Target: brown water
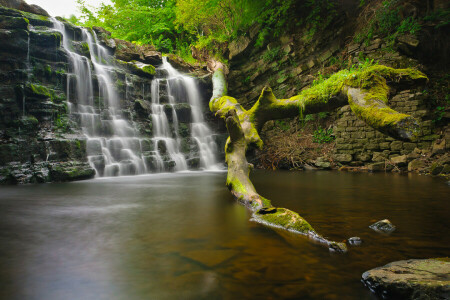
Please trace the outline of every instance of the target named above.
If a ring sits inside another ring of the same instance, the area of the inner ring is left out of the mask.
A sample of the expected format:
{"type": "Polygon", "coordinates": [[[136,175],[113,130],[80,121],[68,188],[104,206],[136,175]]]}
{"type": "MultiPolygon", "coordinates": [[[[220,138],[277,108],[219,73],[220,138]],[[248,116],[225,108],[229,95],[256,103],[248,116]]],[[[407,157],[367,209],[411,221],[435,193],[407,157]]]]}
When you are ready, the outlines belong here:
{"type": "Polygon", "coordinates": [[[351,247],[346,255],[331,255],[327,249],[304,238],[284,231],[277,231],[249,221],[249,211],[234,202],[224,185],[225,173],[194,173],[103,179],[72,183],[0,187],[0,299],[275,299],[375,299],[360,281],[361,274],[368,269],[401,259],[450,256],[449,187],[441,180],[420,176],[403,176],[387,174],[356,174],[333,172],[257,172],[253,177],[259,191],[278,205],[298,211],[323,235],[338,241],[353,236],[360,236],[365,242],[359,247],[351,247]],[[388,217],[398,228],[392,235],[381,235],[368,228],[371,222],[388,217]]]}

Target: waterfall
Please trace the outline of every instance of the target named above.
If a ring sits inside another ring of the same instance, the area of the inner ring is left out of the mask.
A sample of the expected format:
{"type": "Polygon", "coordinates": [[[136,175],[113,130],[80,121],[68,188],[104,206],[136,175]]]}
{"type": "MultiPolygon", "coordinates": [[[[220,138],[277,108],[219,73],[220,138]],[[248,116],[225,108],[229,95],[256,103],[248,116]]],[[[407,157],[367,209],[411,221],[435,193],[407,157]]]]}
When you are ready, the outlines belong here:
{"type": "MultiPolygon", "coordinates": [[[[184,75],[179,72],[168,62],[167,57],[163,57],[163,64],[159,67],[161,75],[167,74],[165,79],[167,83],[168,101],[172,108],[173,122],[174,128],[178,128],[178,121],[176,112],[174,107],[176,103],[181,103],[186,102],[190,104],[192,122],[191,123],[191,136],[195,141],[199,149],[200,159],[200,166],[205,169],[213,170],[220,169],[217,161],[218,151],[217,146],[212,132],[204,121],[203,115],[201,109],[201,98],[197,84],[194,78],[184,75]]],[[[160,106],[159,101],[152,100],[152,108],[160,106]]],[[[174,130],[176,140],[179,144],[178,134],[177,130],[174,130]]],[[[154,83],[156,87],[161,80],[156,79],[154,83]]],[[[164,115],[162,119],[167,119],[164,115]]],[[[164,131],[168,127],[164,127],[164,131]]]]}
{"type": "MultiPolygon", "coordinates": [[[[114,84],[114,80],[117,69],[113,63],[107,49],[99,44],[96,34],[85,29],[81,29],[81,42],[88,45],[90,58],[79,54],[75,50],[64,24],[53,18],[54,28],[62,34],[63,38],[62,46],[68,54],[69,60],[69,70],[67,76],[67,100],[69,112],[79,122],[81,129],[87,140],[87,154],[90,165],[95,168],[97,176],[137,175],[151,172],[174,171],[188,170],[188,161],[199,158],[201,168],[208,169],[215,169],[216,161],[215,157],[217,148],[214,142],[212,133],[205,124],[201,113],[199,93],[195,83],[194,79],[180,74],[165,59],[160,69],[166,70],[169,75],[167,78],[157,78],[152,81],[149,93],[145,83],[142,84],[142,103],[151,97],[151,110],[149,118],[152,122],[153,137],[143,138],[132,121],[132,116],[124,117],[121,105],[121,98],[114,84]],[[176,103],[182,102],[183,97],[191,107],[192,121],[190,125],[191,137],[195,142],[198,148],[198,158],[190,149],[188,153],[181,151],[182,141],[178,133],[179,121],[175,107],[176,103]],[[168,94],[167,101],[161,101],[161,84],[166,84],[168,94]],[[172,106],[171,117],[167,117],[167,105],[172,106]],[[186,95],[180,98],[181,88],[185,91],[186,95]],[[98,91],[93,89],[98,84],[98,91]]],[[[133,88],[132,84],[125,75],[125,102],[130,101],[129,88],[133,88]]]]}

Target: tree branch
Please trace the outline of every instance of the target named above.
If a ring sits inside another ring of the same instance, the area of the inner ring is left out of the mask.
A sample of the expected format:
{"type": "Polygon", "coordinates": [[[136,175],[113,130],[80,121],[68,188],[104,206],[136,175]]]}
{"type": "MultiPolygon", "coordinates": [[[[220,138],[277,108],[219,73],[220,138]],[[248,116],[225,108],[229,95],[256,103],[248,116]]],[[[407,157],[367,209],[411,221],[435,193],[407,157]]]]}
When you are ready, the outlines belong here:
{"type": "Polygon", "coordinates": [[[272,206],[270,201],[258,194],[249,177],[250,172],[253,166],[247,162],[246,155],[247,147],[252,145],[262,149],[263,143],[258,133],[266,121],[293,117],[300,115],[328,111],[349,104],[356,116],[375,129],[401,140],[410,140],[415,138],[418,130],[418,122],[411,116],[394,111],[387,106],[389,88],[386,81],[397,82],[422,83],[427,81],[427,77],[421,72],[411,69],[394,69],[378,65],[355,71],[342,71],[335,74],[325,81],[301,92],[299,95],[286,99],[277,99],[269,87],[264,88],[258,100],[250,110],[246,110],[239,104],[235,98],[227,96],[227,87],[223,65],[217,62],[212,64],[213,78],[213,95],[209,103],[210,109],[216,116],[225,120],[229,136],[225,147],[226,159],[228,166],[227,185],[234,197],[253,211],[253,220],[257,221],[266,225],[282,228],[309,236],[320,242],[329,246],[330,251],[346,252],[346,247],[344,243],[338,243],[325,239],[316,232],[306,220],[296,213],[285,208],[277,208],[272,206]]]}

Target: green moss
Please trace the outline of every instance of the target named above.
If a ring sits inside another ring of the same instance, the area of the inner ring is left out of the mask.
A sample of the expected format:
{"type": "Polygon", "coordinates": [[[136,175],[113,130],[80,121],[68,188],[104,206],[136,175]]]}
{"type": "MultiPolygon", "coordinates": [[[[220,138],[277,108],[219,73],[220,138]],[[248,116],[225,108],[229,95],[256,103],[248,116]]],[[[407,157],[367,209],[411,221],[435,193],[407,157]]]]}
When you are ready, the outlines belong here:
{"type": "Polygon", "coordinates": [[[147,65],[143,67],[142,66],[141,70],[148,74],[153,75],[155,75],[156,74],[155,67],[151,65],[147,65]]]}
{"type": "Polygon", "coordinates": [[[52,94],[45,86],[34,84],[29,83],[28,85],[27,83],[27,88],[29,88],[31,90],[32,94],[46,97],[51,98],[52,98],[52,94]]]}
{"type": "Polygon", "coordinates": [[[255,213],[256,218],[260,220],[269,225],[275,226],[279,226],[286,229],[295,231],[306,234],[311,232],[315,232],[311,225],[298,214],[292,211],[285,208],[277,208],[276,213],[268,214],[263,214],[255,213]]]}
{"type": "Polygon", "coordinates": [[[90,53],[90,49],[88,43],[84,42],[82,43],[81,44],[81,49],[83,53],[84,54],[88,54],[90,53]]]}

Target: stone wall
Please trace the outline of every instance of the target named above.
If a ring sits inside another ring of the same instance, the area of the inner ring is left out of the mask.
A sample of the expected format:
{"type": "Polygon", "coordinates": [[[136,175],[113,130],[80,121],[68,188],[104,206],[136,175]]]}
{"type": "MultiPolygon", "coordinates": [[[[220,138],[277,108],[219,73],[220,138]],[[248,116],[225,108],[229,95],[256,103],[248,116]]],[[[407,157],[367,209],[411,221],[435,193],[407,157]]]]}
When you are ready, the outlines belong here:
{"type": "MultiPolygon", "coordinates": [[[[329,113],[327,120],[320,120],[321,126],[331,127],[335,136],[335,148],[331,157],[321,157],[316,161],[310,158],[317,155],[319,145],[308,150],[314,155],[305,155],[296,159],[298,163],[287,167],[298,169],[300,164],[304,164],[304,168],[321,167],[323,160],[329,166],[363,167],[373,171],[391,169],[408,169],[408,164],[418,159],[426,161],[423,165],[431,165],[433,160],[440,159],[440,154],[432,156],[438,147],[448,153],[450,146],[450,128],[444,124],[450,120],[450,112],[446,111],[440,124],[433,122],[436,118],[434,94],[440,88],[436,83],[448,74],[446,55],[442,53],[441,48],[433,48],[431,41],[441,39],[442,31],[426,24],[417,35],[406,34],[400,35],[391,43],[377,36],[373,37],[369,43],[358,43],[352,38],[355,34],[354,16],[339,15],[332,21],[333,26],[316,33],[314,37],[308,36],[307,29],[299,27],[295,31],[272,40],[263,47],[258,49],[251,46],[254,41],[250,40],[233,48],[239,49],[230,60],[229,93],[234,97],[246,108],[250,108],[257,100],[264,86],[270,86],[277,98],[288,98],[309,87],[318,77],[332,74],[343,68],[347,68],[370,61],[395,68],[417,68],[429,76],[431,82],[425,87],[413,87],[409,90],[402,90],[398,87],[392,86],[389,104],[394,110],[415,116],[420,122],[421,131],[417,141],[409,143],[395,140],[369,127],[362,121],[357,119],[348,105],[329,113]]],[[[312,135],[311,126],[305,131],[299,129],[299,120],[292,120],[288,130],[271,131],[269,135],[262,131],[262,136],[275,140],[282,138],[291,138],[295,135],[312,135]]],[[[264,156],[273,157],[279,154],[272,146],[261,151],[270,151],[264,156]]],[[[290,156],[286,161],[296,160],[290,156]]],[[[449,164],[442,158],[444,166],[449,164]]],[[[250,31],[248,38],[253,39],[250,31]]],[[[284,124],[290,122],[283,119],[284,124]]],[[[439,97],[446,97],[441,93],[439,97]]]]}
{"type": "Polygon", "coordinates": [[[389,100],[390,107],[399,112],[412,115],[420,121],[421,129],[418,141],[414,142],[404,142],[396,140],[367,126],[364,122],[356,118],[348,105],[341,108],[337,111],[337,119],[333,127],[333,131],[336,137],[335,153],[334,157],[337,162],[354,166],[359,166],[373,162],[383,162],[397,156],[410,154],[416,149],[430,149],[432,141],[440,137],[438,134],[433,134],[434,128],[431,120],[424,119],[429,113],[426,108],[421,92],[414,92],[406,90],[399,93],[389,100]]]}

